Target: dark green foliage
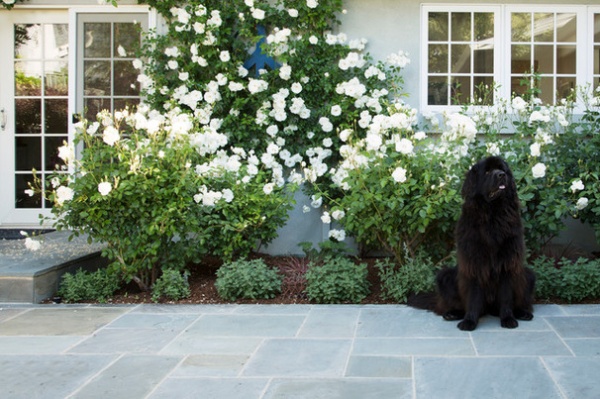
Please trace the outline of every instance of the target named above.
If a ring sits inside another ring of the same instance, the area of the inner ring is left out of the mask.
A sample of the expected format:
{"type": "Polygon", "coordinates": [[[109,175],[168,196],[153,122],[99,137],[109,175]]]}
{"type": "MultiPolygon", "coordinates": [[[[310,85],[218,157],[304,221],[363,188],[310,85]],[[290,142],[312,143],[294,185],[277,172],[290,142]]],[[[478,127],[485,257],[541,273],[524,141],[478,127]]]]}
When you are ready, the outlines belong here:
{"type": "Polygon", "coordinates": [[[368,272],[366,263],[357,264],[346,258],[329,258],[321,265],[311,264],[306,274],[307,285],[306,292],[309,299],[318,303],[324,303],[328,304],[339,303],[360,303],[370,292],[367,277],[368,272]]]}
{"type": "Polygon", "coordinates": [[[562,259],[558,263],[553,259],[544,257],[540,257],[533,261],[529,266],[536,272],[536,288],[535,293],[537,299],[558,299],[569,303],[578,302],[588,299],[593,299],[600,298],[600,260],[590,260],[581,258],[574,262],[567,259],[562,259]]]}
{"type": "Polygon", "coordinates": [[[120,277],[113,273],[109,273],[106,269],[100,269],[94,272],[90,272],[80,269],[75,274],[67,273],[63,275],[57,295],[61,297],[66,302],[97,301],[103,303],[107,301],[114,293],[119,288],[122,281],[120,277]]]}
{"type": "Polygon", "coordinates": [[[225,300],[234,301],[238,299],[270,299],[275,297],[281,290],[282,278],[276,270],[270,268],[260,259],[250,261],[240,260],[223,265],[217,272],[217,277],[215,285],[220,296],[225,300]]]}
{"type": "Polygon", "coordinates": [[[433,291],[435,288],[435,273],[436,269],[430,259],[417,257],[408,259],[401,266],[389,260],[385,261],[379,261],[375,264],[379,271],[379,277],[381,282],[382,298],[388,300],[392,300],[399,303],[405,303],[409,295],[433,291]]]}
{"type": "Polygon", "coordinates": [[[175,301],[189,297],[191,293],[189,286],[188,277],[189,273],[187,272],[181,273],[180,271],[172,269],[168,269],[163,271],[162,275],[156,281],[152,289],[152,300],[156,302],[161,298],[164,298],[175,301]]]}

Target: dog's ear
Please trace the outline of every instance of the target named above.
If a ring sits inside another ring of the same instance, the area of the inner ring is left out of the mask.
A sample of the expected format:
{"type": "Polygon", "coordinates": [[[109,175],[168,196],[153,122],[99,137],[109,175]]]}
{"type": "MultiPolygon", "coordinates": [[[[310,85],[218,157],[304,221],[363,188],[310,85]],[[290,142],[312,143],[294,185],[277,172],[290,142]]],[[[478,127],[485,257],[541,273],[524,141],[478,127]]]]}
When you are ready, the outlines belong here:
{"type": "Polygon", "coordinates": [[[465,179],[462,186],[461,194],[464,199],[475,196],[477,192],[477,187],[478,175],[480,166],[479,163],[474,164],[466,174],[465,179]]]}

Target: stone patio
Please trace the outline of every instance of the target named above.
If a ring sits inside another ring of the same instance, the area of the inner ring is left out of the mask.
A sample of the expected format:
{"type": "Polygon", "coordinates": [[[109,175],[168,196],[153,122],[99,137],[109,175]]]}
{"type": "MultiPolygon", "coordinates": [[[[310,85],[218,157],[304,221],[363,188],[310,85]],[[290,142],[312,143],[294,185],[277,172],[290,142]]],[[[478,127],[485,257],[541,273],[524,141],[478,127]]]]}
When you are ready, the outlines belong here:
{"type": "Polygon", "coordinates": [[[600,397],[600,305],[536,305],[534,321],[521,323],[516,330],[501,329],[498,318],[484,317],[475,332],[461,332],[455,325],[431,313],[398,305],[136,305],[120,306],[0,304],[0,398],[217,398],[221,399],[324,398],[362,399],[377,398],[495,398],[584,399],[600,397]]]}

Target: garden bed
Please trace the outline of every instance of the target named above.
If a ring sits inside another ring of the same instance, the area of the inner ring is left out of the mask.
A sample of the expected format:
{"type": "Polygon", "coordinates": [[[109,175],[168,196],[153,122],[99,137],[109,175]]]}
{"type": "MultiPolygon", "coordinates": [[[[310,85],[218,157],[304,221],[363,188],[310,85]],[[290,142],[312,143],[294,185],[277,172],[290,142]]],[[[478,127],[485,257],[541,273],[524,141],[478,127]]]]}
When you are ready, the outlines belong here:
{"type": "MultiPolygon", "coordinates": [[[[281,293],[272,299],[238,300],[234,303],[255,304],[307,304],[311,303],[304,292],[305,286],[303,276],[309,262],[306,258],[291,256],[278,256],[256,255],[261,258],[269,265],[279,270],[283,278],[281,293]]],[[[191,293],[190,297],[177,301],[158,301],[162,303],[183,304],[217,304],[232,303],[219,297],[215,285],[217,269],[223,264],[220,260],[213,258],[208,258],[197,264],[191,264],[187,267],[190,274],[188,279],[191,293]]],[[[108,302],[112,304],[154,303],[151,298],[151,292],[142,292],[135,283],[131,283],[116,293],[108,302]]],[[[372,304],[393,303],[394,302],[382,299],[378,271],[374,265],[377,258],[367,258],[360,260],[368,264],[368,279],[370,283],[370,293],[361,303],[372,304]]]]}
{"type": "MultiPolygon", "coordinates": [[[[262,258],[266,264],[278,270],[283,277],[281,293],[271,299],[240,299],[234,302],[225,300],[218,295],[215,285],[217,271],[223,262],[216,258],[206,258],[201,263],[188,265],[189,276],[188,278],[191,294],[188,298],[176,301],[168,300],[161,300],[157,303],[176,304],[225,304],[229,303],[250,304],[309,304],[314,303],[309,300],[305,292],[306,283],[303,276],[307,269],[309,261],[307,258],[292,256],[280,256],[254,255],[253,258],[262,258]]],[[[360,303],[365,304],[391,304],[396,303],[392,299],[383,299],[379,271],[375,266],[376,261],[381,258],[367,257],[358,260],[367,264],[370,287],[370,294],[360,303]]],[[[131,283],[118,291],[106,302],[112,304],[133,304],[156,303],[152,298],[152,293],[141,291],[136,284],[131,283]]],[[[562,304],[568,303],[558,298],[551,298],[537,301],[540,305],[549,303],[562,304]]],[[[595,304],[600,303],[600,298],[589,298],[576,303],[595,304]]]]}

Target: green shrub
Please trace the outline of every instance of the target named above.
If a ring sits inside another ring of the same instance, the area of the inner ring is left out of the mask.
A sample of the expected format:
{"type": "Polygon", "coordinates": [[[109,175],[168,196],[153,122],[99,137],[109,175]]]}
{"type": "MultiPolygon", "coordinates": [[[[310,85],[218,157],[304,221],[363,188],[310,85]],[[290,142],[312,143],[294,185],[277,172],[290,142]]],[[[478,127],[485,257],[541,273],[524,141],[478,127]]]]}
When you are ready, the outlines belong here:
{"type": "Polygon", "coordinates": [[[319,266],[311,264],[306,274],[307,285],[306,292],[309,299],[318,303],[360,303],[369,293],[369,283],[367,279],[367,265],[363,263],[358,265],[346,258],[330,258],[323,264],[319,266]]]}
{"type": "Polygon", "coordinates": [[[223,265],[217,272],[217,277],[215,285],[219,294],[224,300],[234,301],[238,299],[270,299],[275,297],[281,290],[282,278],[276,270],[270,268],[260,259],[250,261],[240,260],[223,265]]]}
{"type": "Polygon", "coordinates": [[[162,275],[156,281],[152,290],[152,300],[156,302],[161,298],[166,298],[170,300],[178,300],[189,297],[191,293],[188,280],[188,272],[181,273],[180,271],[172,269],[168,269],[163,271],[162,275]]]}
{"type": "Polygon", "coordinates": [[[94,272],[90,272],[80,269],[75,274],[67,273],[63,275],[57,295],[61,297],[66,302],[97,301],[103,303],[109,299],[120,286],[121,282],[121,278],[114,273],[110,273],[105,269],[100,269],[94,272]]]}
{"type": "Polygon", "coordinates": [[[377,261],[376,266],[379,272],[379,276],[381,283],[382,297],[400,303],[405,303],[409,295],[433,291],[435,288],[435,268],[430,259],[423,259],[418,257],[408,259],[402,265],[389,261],[377,261]]]}
{"type": "Polygon", "coordinates": [[[569,303],[578,302],[587,299],[592,299],[600,297],[600,261],[581,258],[574,262],[567,259],[561,259],[557,265],[554,259],[541,257],[532,262],[530,266],[536,272],[536,297],[539,299],[558,299],[569,303]]]}

